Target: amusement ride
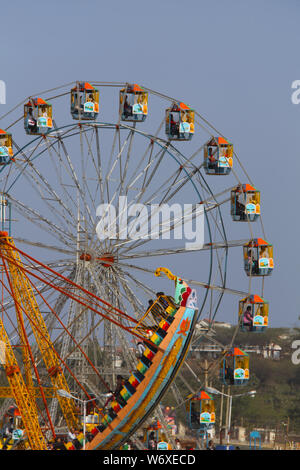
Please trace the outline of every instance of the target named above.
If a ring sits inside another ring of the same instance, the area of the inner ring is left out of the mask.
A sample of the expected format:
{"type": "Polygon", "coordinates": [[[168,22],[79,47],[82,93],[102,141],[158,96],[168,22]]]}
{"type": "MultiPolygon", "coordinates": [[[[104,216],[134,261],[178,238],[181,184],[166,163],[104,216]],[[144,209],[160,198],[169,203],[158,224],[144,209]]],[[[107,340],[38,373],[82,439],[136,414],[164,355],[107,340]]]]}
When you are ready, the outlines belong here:
{"type": "MultiPolygon", "coordinates": [[[[261,216],[261,194],[251,181],[231,142],[198,112],[181,101],[137,84],[110,82],[86,82],[76,81],[31,96],[0,118],[0,202],[0,278],[1,282],[0,359],[2,380],[0,418],[4,424],[7,417],[21,429],[21,436],[10,447],[26,446],[36,450],[47,449],[47,442],[63,432],[74,431],[85,450],[120,449],[130,439],[136,439],[136,433],[154,413],[167,435],[168,430],[159,405],[168,390],[175,396],[177,406],[186,406],[189,428],[205,432],[215,423],[215,405],[189,361],[189,348],[208,337],[226,294],[236,296],[236,328],[230,345],[224,345],[223,352],[211,369],[218,367],[221,383],[234,386],[246,385],[251,375],[248,355],[233,343],[238,331],[259,332],[268,328],[269,304],[264,298],[264,279],[271,274],[274,267],[272,245],[266,241],[261,216]],[[240,249],[247,287],[243,292],[227,285],[228,256],[236,246],[240,249]],[[225,230],[225,220],[228,213],[232,222],[242,222],[249,230],[248,238],[241,240],[229,240],[225,230]],[[187,224],[198,242],[184,243],[182,233],[187,224]],[[198,381],[198,389],[192,388],[182,373],[183,369],[198,381]],[[177,383],[180,378],[189,390],[188,397],[182,393],[177,383]],[[168,223],[163,216],[170,207],[172,216],[168,223]],[[205,328],[201,323],[204,314],[210,320],[205,328]],[[196,219],[203,223],[193,231],[196,219]],[[189,212],[181,211],[184,204],[189,212]]],[[[75,448],[70,441],[65,448],[75,448]]]]}

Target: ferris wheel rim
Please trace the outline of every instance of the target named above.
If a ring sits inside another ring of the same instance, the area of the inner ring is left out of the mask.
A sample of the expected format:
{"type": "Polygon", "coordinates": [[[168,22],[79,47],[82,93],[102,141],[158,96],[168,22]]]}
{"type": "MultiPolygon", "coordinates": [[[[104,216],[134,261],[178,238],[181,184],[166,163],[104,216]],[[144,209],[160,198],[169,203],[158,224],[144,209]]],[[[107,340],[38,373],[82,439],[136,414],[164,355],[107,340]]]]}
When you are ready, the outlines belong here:
{"type": "MultiPolygon", "coordinates": [[[[92,81],[91,83],[95,84],[97,86],[115,86],[119,88],[127,85],[127,81],[125,84],[117,82],[97,82],[92,81]]],[[[146,87],[142,87],[150,93],[155,94],[169,101],[178,101],[178,100],[154,91],[146,87]]],[[[196,111],[197,116],[206,124],[219,135],[222,136],[222,133],[221,133],[197,112],[196,111]]],[[[223,282],[225,288],[226,284],[227,267],[228,255],[228,251],[229,245],[226,248],[226,261],[225,274],[223,282]]],[[[212,269],[212,260],[213,250],[211,247],[211,255],[210,278],[208,285],[212,284],[211,283],[212,269]]],[[[222,213],[219,206],[218,211],[220,216],[222,225],[223,225],[223,220],[222,213]]],[[[120,128],[128,129],[131,127],[119,123],[120,128]]],[[[250,274],[249,283],[249,295],[251,292],[251,280],[252,276],[250,274]]],[[[226,289],[224,288],[218,303],[219,305],[222,299],[222,297],[226,289]]],[[[227,241],[226,232],[223,226],[223,230],[225,237],[226,243],[227,241]]],[[[208,185],[207,181],[200,172],[199,173],[203,178],[204,182],[208,185]]],[[[55,89],[51,89],[44,92],[38,93],[41,94],[46,93],[55,89]]],[[[249,226],[251,232],[252,230],[251,223],[248,221],[249,226]]],[[[212,235],[209,229],[210,240],[212,240],[212,235]]],[[[214,318],[217,312],[218,308],[217,306],[215,310],[214,318]]],[[[81,125],[84,126],[89,124],[82,122],[81,125]]],[[[4,167],[0,168],[0,174],[4,169],[4,167]]],[[[70,126],[76,128],[76,124],[70,125],[70,126]]],[[[241,166],[244,172],[247,176],[249,178],[243,167],[241,166]]],[[[239,178],[235,175],[236,178],[240,184],[239,178]]],[[[202,306],[202,310],[205,304],[206,300],[202,306]]],[[[179,150],[174,147],[177,153],[179,150]]],[[[214,194],[211,190],[211,195],[214,196],[214,194]]],[[[260,217],[261,225],[263,220],[260,217]]],[[[134,132],[139,132],[136,128],[134,132]]],[[[210,135],[214,135],[208,131],[207,131],[210,135]]],[[[39,135],[36,139],[40,139],[39,135]]],[[[159,139],[157,140],[163,141],[163,139],[159,139]]],[[[145,133],[140,132],[141,135],[145,133]]],[[[237,157],[236,153],[233,154],[237,157]]],[[[76,81],[71,83],[77,83],[76,81]]],[[[26,147],[22,147],[23,150],[26,147]]],[[[172,145],[169,143],[170,147],[172,145]]],[[[240,166],[241,164],[239,160],[240,166]]],[[[264,277],[262,280],[264,281],[264,277]]],[[[207,292],[208,295],[208,289],[207,292]]]]}

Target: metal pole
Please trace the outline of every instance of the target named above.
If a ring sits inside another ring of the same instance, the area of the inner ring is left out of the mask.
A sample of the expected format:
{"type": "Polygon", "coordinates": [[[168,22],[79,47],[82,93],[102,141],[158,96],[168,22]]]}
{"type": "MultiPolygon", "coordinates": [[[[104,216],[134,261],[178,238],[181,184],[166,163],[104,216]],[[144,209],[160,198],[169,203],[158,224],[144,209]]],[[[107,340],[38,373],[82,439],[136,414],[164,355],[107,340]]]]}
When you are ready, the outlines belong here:
{"type": "Polygon", "coordinates": [[[223,418],[223,411],[224,393],[224,385],[222,385],[221,403],[220,404],[220,418],[219,423],[220,441],[220,445],[222,445],[222,436],[223,418]]]}
{"type": "Polygon", "coordinates": [[[232,406],[232,398],[234,397],[230,396],[229,401],[229,410],[228,423],[227,440],[227,441],[229,445],[230,435],[231,422],[232,406]]]}
{"type": "MultiPolygon", "coordinates": [[[[227,392],[226,397],[227,395],[226,413],[226,420],[225,427],[226,431],[228,431],[229,415],[229,409],[230,393],[230,387],[228,386],[227,392]]],[[[228,435],[227,436],[228,438],[228,435]]]]}
{"type": "Polygon", "coordinates": [[[204,379],[205,389],[208,385],[208,363],[207,359],[205,359],[204,364],[204,379]]]}
{"type": "Polygon", "coordinates": [[[84,437],[83,450],[85,450],[85,446],[86,440],[85,442],[86,436],[86,401],[83,401],[84,411],[84,416],[83,429],[84,437]]]}

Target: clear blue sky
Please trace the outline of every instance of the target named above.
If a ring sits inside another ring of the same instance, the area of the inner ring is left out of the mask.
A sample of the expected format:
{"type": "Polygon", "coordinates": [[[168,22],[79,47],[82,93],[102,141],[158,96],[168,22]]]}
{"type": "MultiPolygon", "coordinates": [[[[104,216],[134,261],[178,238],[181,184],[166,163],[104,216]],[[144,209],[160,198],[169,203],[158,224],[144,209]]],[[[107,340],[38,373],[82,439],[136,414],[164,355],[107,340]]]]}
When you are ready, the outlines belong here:
{"type": "MultiPolygon", "coordinates": [[[[274,274],[266,282],[265,296],[271,301],[272,326],[295,325],[299,314],[299,233],[300,225],[298,212],[300,163],[299,152],[300,105],[293,105],[291,101],[291,83],[300,77],[299,51],[300,37],[300,3],[295,0],[280,1],[276,0],[191,0],[187,2],[176,0],[127,1],[75,0],[53,0],[49,2],[17,0],[1,4],[1,54],[0,77],[7,85],[7,105],[0,105],[0,115],[32,93],[85,77],[92,81],[132,81],[181,99],[193,106],[225,135],[229,136],[256,186],[262,191],[264,225],[268,240],[274,244],[275,260],[274,274]]],[[[221,318],[226,320],[226,312],[221,312],[221,318]]],[[[243,234],[235,235],[235,239],[243,238],[243,234]]],[[[230,269],[235,269],[231,262],[230,269]]]]}

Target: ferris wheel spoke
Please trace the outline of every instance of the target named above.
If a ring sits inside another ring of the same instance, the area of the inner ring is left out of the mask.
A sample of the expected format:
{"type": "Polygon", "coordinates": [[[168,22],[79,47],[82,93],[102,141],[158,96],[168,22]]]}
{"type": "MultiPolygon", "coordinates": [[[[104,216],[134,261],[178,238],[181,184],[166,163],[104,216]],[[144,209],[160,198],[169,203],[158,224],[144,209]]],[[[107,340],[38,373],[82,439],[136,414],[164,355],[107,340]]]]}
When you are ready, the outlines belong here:
{"type": "MultiPolygon", "coordinates": [[[[100,297],[114,296],[116,288],[115,283],[114,283],[99,270],[95,270],[95,268],[91,265],[86,266],[86,268],[89,273],[98,293],[100,297]],[[100,283],[101,280],[101,285],[100,283]]],[[[121,294],[125,299],[124,294],[121,294]]]]}
{"type": "MultiPolygon", "coordinates": [[[[224,293],[224,291],[218,292],[218,299],[216,299],[214,293],[215,295],[216,291],[212,289],[210,289],[210,310],[209,317],[210,321],[214,317],[213,312],[215,308],[215,313],[217,310],[216,306],[218,306],[224,293]]],[[[215,252],[216,254],[217,255],[213,258],[218,260],[217,261],[218,269],[217,268],[214,276],[211,280],[211,284],[214,285],[217,281],[219,274],[220,276],[220,281],[223,288],[225,288],[225,279],[223,279],[221,260],[219,256],[219,251],[217,248],[215,252]]],[[[226,255],[227,248],[223,251],[222,258],[224,259],[225,253],[226,255]]]]}
{"type": "MultiPolygon", "coordinates": [[[[132,132],[132,129],[127,136],[120,150],[119,151],[114,163],[110,169],[108,167],[108,169],[104,182],[105,190],[108,203],[108,209],[111,207],[118,195],[120,186],[121,186],[121,181],[115,190],[113,196],[110,196],[109,183],[110,180],[112,176],[113,172],[116,167],[129,140],[132,132]]],[[[106,249],[107,251],[108,249],[108,242],[105,238],[104,242],[106,249]]],[[[99,222],[100,223],[101,223],[106,214],[105,212],[99,222]]],[[[95,243],[98,243],[97,239],[94,244],[91,245],[92,248],[95,248],[95,243]]],[[[96,226],[96,224],[95,223],[92,230],[93,232],[96,226]]],[[[115,135],[116,137],[116,132],[115,135]]],[[[113,154],[113,149],[112,152],[113,154]]]]}
{"type": "Polygon", "coordinates": [[[45,249],[71,255],[74,255],[74,251],[65,249],[65,248],[60,247],[43,243],[30,240],[18,237],[14,237],[14,240],[20,243],[45,249]]]}
{"type": "Polygon", "coordinates": [[[125,162],[122,170],[122,155],[119,160],[120,168],[120,177],[119,196],[121,196],[122,195],[127,174],[129,162],[131,155],[134,137],[135,135],[135,131],[134,133],[136,123],[133,124],[133,129],[131,132],[129,139],[129,143],[128,147],[125,162]]]}
{"type": "Polygon", "coordinates": [[[99,132],[98,127],[95,127],[96,143],[96,149],[97,161],[92,163],[94,163],[94,168],[96,172],[97,179],[97,183],[95,191],[95,198],[99,187],[100,193],[100,202],[104,204],[104,190],[103,181],[102,164],[100,146],[99,136],[99,132]]]}
{"type": "Polygon", "coordinates": [[[138,316],[138,312],[142,311],[143,312],[145,308],[143,304],[140,299],[136,296],[135,292],[131,288],[126,279],[126,277],[121,270],[116,270],[115,267],[112,268],[116,275],[123,288],[128,300],[132,307],[133,311],[138,316]]]}
{"type": "MultiPolygon", "coordinates": [[[[112,177],[114,171],[117,167],[118,163],[120,166],[119,162],[126,147],[127,146],[133,131],[131,130],[130,129],[127,136],[122,145],[121,149],[119,149],[118,153],[114,161],[110,167],[108,167],[107,172],[104,183],[105,185],[107,201],[110,201],[111,197],[110,196],[109,186],[109,182],[112,177]]],[[[114,143],[112,149],[111,154],[113,154],[114,150],[114,143]]],[[[122,185],[120,181],[119,186],[122,185]]],[[[116,132],[115,135],[116,137],[116,132]]]]}
{"type": "Polygon", "coordinates": [[[189,252],[196,252],[208,249],[211,247],[207,246],[202,247],[204,248],[198,248],[194,250],[187,250],[186,247],[171,248],[165,249],[159,249],[140,252],[133,252],[127,255],[125,254],[120,254],[118,257],[118,262],[125,260],[134,259],[140,259],[152,257],[158,257],[170,255],[185,254],[189,252]]]}
{"type": "MultiPolygon", "coordinates": [[[[160,212],[161,208],[158,204],[157,207],[148,214],[146,225],[147,227],[149,223],[151,217],[151,237],[135,240],[137,241],[128,240],[115,245],[121,247],[127,245],[127,250],[133,250],[139,247],[148,243],[152,238],[157,239],[161,237],[164,238],[165,233],[169,239],[171,235],[177,227],[182,228],[183,222],[187,222],[197,215],[202,214],[203,210],[202,207],[192,206],[190,210],[188,209],[184,211],[184,214],[181,213],[180,216],[175,217],[175,213],[172,223],[169,219],[165,223],[160,223],[159,217],[156,221],[156,225],[153,224],[153,216],[160,212]]],[[[124,250],[120,250],[121,254],[125,251],[124,250]]]]}
{"type": "MultiPolygon", "coordinates": [[[[119,270],[120,268],[122,272],[122,273],[137,286],[146,294],[151,295],[155,292],[151,288],[135,278],[132,274],[125,270],[124,267],[131,267],[131,265],[122,264],[122,265],[118,263],[119,270]]],[[[138,268],[139,270],[147,273],[151,273],[153,276],[153,271],[143,268],[138,268]]]]}
{"type": "MultiPolygon", "coordinates": [[[[127,195],[130,189],[133,189],[133,185],[138,181],[138,179],[142,177],[144,173],[146,173],[150,166],[151,165],[153,164],[155,157],[154,158],[150,163],[148,161],[147,167],[136,176],[135,179],[130,181],[127,186],[125,193],[127,195]]],[[[138,203],[140,202],[143,195],[146,189],[142,187],[142,188],[130,201],[127,207],[128,208],[129,208],[134,205],[132,204],[138,203]]],[[[118,215],[114,221],[114,223],[116,222],[119,217],[123,215],[123,211],[122,213],[118,215]]],[[[117,244],[118,247],[122,246],[123,242],[117,244]]],[[[122,232],[120,232],[120,235],[122,235],[122,232]]],[[[125,242],[123,243],[127,243],[129,242],[125,242]]]]}
{"type": "MultiPolygon", "coordinates": [[[[68,298],[62,291],[57,297],[54,306],[54,311],[58,314],[56,315],[60,316],[68,300],[68,298]]],[[[45,321],[49,321],[48,325],[49,331],[50,332],[51,332],[55,324],[56,320],[52,313],[49,313],[47,318],[46,316],[45,321]]],[[[73,268],[67,277],[68,277],[69,280],[73,281],[75,280],[76,272],[76,267],[73,267],[73,268]]],[[[66,282],[62,282],[61,285],[66,285],[66,282]]]]}
{"type": "MultiPolygon", "coordinates": [[[[64,209],[69,215],[73,223],[75,222],[75,218],[73,213],[70,209],[58,195],[56,191],[50,187],[52,186],[47,182],[45,178],[44,178],[47,186],[50,190],[50,193],[59,200],[59,202],[64,209]]],[[[52,160],[54,169],[55,169],[57,176],[57,181],[61,182],[62,184],[60,169],[61,171],[61,167],[58,168],[50,146],[49,147],[48,139],[46,139],[47,147],[48,145],[48,150],[50,157],[52,160]]],[[[62,162],[62,160],[61,156],[57,150],[56,150],[54,146],[52,147],[55,151],[57,156],[59,154],[59,161],[62,162]]],[[[66,191],[63,185],[61,184],[61,185],[63,189],[64,193],[66,193],[66,191]]],[[[39,175],[42,180],[42,175],[38,172],[39,175]]],[[[64,167],[66,167],[65,164],[64,167]]],[[[58,143],[59,145],[59,140],[58,143]]]]}
{"type": "Polygon", "coordinates": [[[169,145],[168,141],[165,145],[165,147],[163,147],[159,153],[160,154],[156,161],[155,165],[152,171],[147,180],[145,180],[143,188],[145,188],[149,187],[150,184],[158,170],[160,165],[161,164],[165,154],[169,145]]]}
{"type": "Polygon", "coordinates": [[[9,194],[8,198],[13,204],[18,213],[22,216],[26,215],[27,219],[48,233],[50,231],[59,241],[68,246],[70,245],[70,242],[76,244],[76,239],[71,235],[63,230],[57,225],[45,217],[36,210],[31,208],[15,198],[10,195],[9,194]]]}
{"type": "MultiPolygon", "coordinates": [[[[121,146],[121,139],[120,130],[119,126],[116,126],[113,138],[112,147],[110,151],[110,154],[107,167],[107,171],[108,173],[111,169],[113,164],[113,158],[115,151],[117,143],[118,143],[118,155],[120,155],[119,160],[120,160],[123,150],[121,146]]],[[[105,180],[106,188],[106,195],[109,201],[109,191],[107,186],[108,178],[109,180],[108,174],[107,172],[105,180]]]]}
{"type": "MultiPolygon", "coordinates": [[[[137,360],[136,356],[133,353],[131,349],[128,345],[128,340],[125,335],[125,333],[122,329],[117,327],[113,325],[119,340],[122,347],[122,355],[124,359],[130,368],[132,369],[137,360]]],[[[121,309],[121,308],[125,311],[126,311],[126,307],[120,299],[121,299],[121,293],[119,288],[117,288],[116,291],[116,303],[118,308],[121,309]]],[[[112,270],[112,274],[115,282],[116,288],[119,284],[118,280],[114,272],[112,270]]]]}
{"type": "MultiPolygon", "coordinates": [[[[62,157],[61,152],[61,143],[60,139],[58,139],[55,147],[53,144],[52,148],[56,156],[59,161],[59,165],[57,168],[56,159],[53,157],[52,152],[50,153],[52,160],[54,168],[55,166],[57,176],[57,180],[60,184],[60,188],[64,196],[66,201],[70,201],[73,207],[73,208],[77,210],[77,205],[75,200],[70,194],[67,189],[68,188],[74,186],[67,183],[66,176],[72,179],[72,175],[70,170],[62,157]],[[65,180],[64,182],[63,177],[65,180]],[[65,173],[62,172],[65,171],[65,173]]],[[[65,203],[66,209],[70,216],[74,224],[75,220],[74,214],[69,207],[68,208],[65,203]]]]}
{"type": "MultiPolygon", "coordinates": [[[[34,165],[30,165],[25,172],[24,175],[29,180],[32,187],[43,201],[48,208],[51,215],[57,219],[58,223],[66,226],[68,231],[70,228],[70,222],[66,216],[66,209],[65,205],[52,188],[45,178],[41,177],[42,185],[39,178],[41,175],[35,167],[34,169],[34,165]],[[54,207],[49,201],[53,201],[58,204],[54,207]],[[59,211],[59,207],[63,208],[63,212],[59,211]],[[43,194],[45,190],[46,194],[43,194]]],[[[71,212],[68,209],[67,212],[70,216],[71,212]]]]}
{"type": "MultiPolygon", "coordinates": [[[[76,174],[74,166],[70,157],[70,155],[63,140],[61,140],[61,145],[63,150],[64,156],[66,160],[71,173],[71,176],[77,190],[78,190],[86,212],[88,216],[92,226],[94,225],[95,221],[92,215],[91,214],[90,209],[88,205],[83,191],[80,185],[79,179],[76,174]]],[[[85,221],[87,220],[85,217],[85,221]]]]}
{"type": "MultiPolygon", "coordinates": [[[[93,197],[91,191],[91,190],[86,177],[83,178],[84,184],[89,196],[92,203],[95,214],[97,209],[96,204],[96,200],[99,196],[98,194],[99,188],[99,184],[103,184],[102,183],[101,165],[99,161],[97,167],[96,160],[92,147],[93,140],[96,140],[96,135],[99,130],[95,127],[93,130],[90,141],[88,140],[88,136],[84,133],[84,138],[88,148],[88,158],[86,158],[86,162],[85,175],[87,172],[88,166],[88,162],[91,160],[93,164],[93,168],[97,174],[97,182],[95,191],[93,197]]],[[[103,199],[102,194],[101,199],[103,199]]],[[[99,199],[98,202],[99,204],[99,199]]]]}
{"type": "MultiPolygon", "coordinates": [[[[65,178],[66,175],[72,178],[71,174],[65,163],[65,162],[62,158],[62,156],[60,150],[61,145],[59,140],[58,139],[57,146],[57,150],[54,145],[53,147],[54,151],[56,155],[56,156],[59,160],[60,165],[59,166],[60,170],[58,180],[60,184],[60,187],[62,191],[66,201],[72,202],[71,203],[73,207],[75,211],[76,209],[77,211],[77,204],[75,200],[66,188],[75,187],[74,185],[70,184],[67,183],[67,180],[63,180],[63,171],[64,169],[66,173],[65,178]]],[[[74,215],[69,207],[69,210],[72,215],[72,219],[74,219],[74,215]]]]}
{"type": "Polygon", "coordinates": [[[186,279],[184,279],[184,280],[192,285],[203,287],[207,289],[211,289],[227,293],[240,296],[244,296],[244,297],[249,295],[249,292],[241,291],[232,289],[227,287],[217,286],[210,284],[209,285],[206,283],[198,281],[186,279]]]}
{"type": "MultiPolygon", "coordinates": [[[[189,284],[200,286],[206,289],[212,289],[217,290],[223,292],[223,291],[231,294],[241,296],[245,296],[249,295],[249,293],[232,289],[226,287],[211,285],[213,284],[208,284],[204,282],[192,280],[191,279],[181,278],[184,280],[189,284]]],[[[126,273],[126,275],[130,277],[129,273],[123,269],[124,267],[133,270],[139,271],[153,275],[153,270],[147,268],[126,263],[116,263],[121,270],[126,273]]],[[[147,289],[148,293],[151,293],[151,290],[149,288],[147,289]]]]}
{"type": "Polygon", "coordinates": [[[131,181],[129,181],[126,194],[128,193],[129,189],[132,189],[134,184],[136,183],[141,176],[142,175],[144,175],[144,181],[142,185],[142,189],[143,189],[145,184],[145,180],[147,176],[147,172],[150,166],[151,166],[152,156],[154,148],[154,142],[151,140],[149,144],[147,146],[142,157],[136,166],[135,170],[132,175],[131,177],[131,181]],[[149,156],[148,161],[145,167],[142,171],[140,171],[147,157],[147,156],[149,152],[149,156]]]}
{"type": "MultiPolygon", "coordinates": [[[[86,172],[90,157],[91,150],[91,146],[89,144],[88,137],[86,133],[84,132],[85,133],[80,132],[80,138],[81,160],[81,171],[82,191],[85,195],[87,194],[93,206],[94,212],[96,215],[96,209],[93,197],[91,195],[90,188],[89,190],[89,185],[87,183],[87,174],[86,172]],[[87,157],[85,154],[83,144],[83,138],[86,141],[88,150],[87,153],[87,157]]],[[[92,227],[95,223],[95,219],[91,216],[92,227]]],[[[94,132],[94,128],[92,128],[91,137],[91,141],[93,138],[94,132]]],[[[85,205],[87,205],[87,202],[85,202],[85,205]]]]}

